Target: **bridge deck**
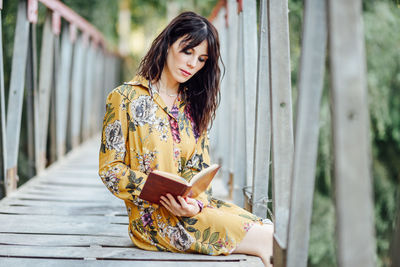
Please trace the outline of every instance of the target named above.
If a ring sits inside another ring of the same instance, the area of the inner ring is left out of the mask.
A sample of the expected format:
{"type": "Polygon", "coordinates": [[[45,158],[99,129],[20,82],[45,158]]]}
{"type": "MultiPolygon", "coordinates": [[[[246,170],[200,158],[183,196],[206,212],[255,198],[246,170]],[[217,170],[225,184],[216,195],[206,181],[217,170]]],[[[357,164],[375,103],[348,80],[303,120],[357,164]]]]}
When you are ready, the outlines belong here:
{"type": "Polygon", "coordinates": [[[21,187],[16,192],[0,201],[0,266],[101,266],[154,266],[158,264],[162,266],[185,266],[189,263],[193,266],[263,266],[259,258],[244,255],[214,256],[145,251],[134,247],[129,238],[127,230],[128,220],[123,202],[110,194],[97,176],[98,156],[98,138],[94,138],[69,154],[63,159],[51,166],[42,174],[32,179],[21,187]]]}

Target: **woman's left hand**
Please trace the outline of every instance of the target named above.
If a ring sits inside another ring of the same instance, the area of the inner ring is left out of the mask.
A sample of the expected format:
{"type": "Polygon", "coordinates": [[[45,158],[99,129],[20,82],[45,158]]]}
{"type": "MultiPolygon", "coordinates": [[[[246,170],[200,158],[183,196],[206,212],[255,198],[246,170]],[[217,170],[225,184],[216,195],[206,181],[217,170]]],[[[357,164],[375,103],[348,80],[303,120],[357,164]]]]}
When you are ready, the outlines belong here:
{"type": "Polygon", "coordinates": [[[195,215],[199,213],[200,212],[200,208],[196,200],[188,197],[184,198],[180,196],[177,197],[178,201],[177,203],[176,199],[170,194],[165,195],[167,196],[161,196],[161,197],[160,201],[163,206],[173,214],[177,216],[181,216],[190,217],[195,215]]]}

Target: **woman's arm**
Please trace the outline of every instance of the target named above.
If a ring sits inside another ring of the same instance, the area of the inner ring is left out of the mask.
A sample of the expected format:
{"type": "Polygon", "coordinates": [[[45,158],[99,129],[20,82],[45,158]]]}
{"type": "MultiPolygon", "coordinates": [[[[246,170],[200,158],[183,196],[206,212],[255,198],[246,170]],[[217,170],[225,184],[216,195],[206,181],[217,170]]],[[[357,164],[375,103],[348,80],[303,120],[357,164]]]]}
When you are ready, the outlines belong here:
{"type": "Polygon", "coordinates": [[[133,198],[139,195],[147,177],[145,173],[135,170],[130,169],[129,165],[129,159],[125,160],[127,149],[126,143],[128,135],[128,127],[129,123],[127,119],[127,98],[120,93],[121,87],[117,87],[108,95],[106,103],[106,112],[104,117],[100,152],[99,153],[99,175],[106,186],[114,195],[124,200],[133,201],[133,198]]]}

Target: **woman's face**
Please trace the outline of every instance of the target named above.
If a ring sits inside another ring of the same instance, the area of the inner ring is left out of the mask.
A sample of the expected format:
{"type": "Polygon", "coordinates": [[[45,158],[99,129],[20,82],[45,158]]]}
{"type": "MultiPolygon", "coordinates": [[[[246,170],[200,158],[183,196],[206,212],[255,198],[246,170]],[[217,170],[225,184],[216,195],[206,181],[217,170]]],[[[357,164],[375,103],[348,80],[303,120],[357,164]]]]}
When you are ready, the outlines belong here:
{"type": "Polygon", "coordinates": [[[208,56],[207,51],[208,46],[206,40],[202,42],[197,46],[193,48],[182,50],[185,46],[185,43],[181,42],[184,37],[181,37],[174,42],[169,48],[166,61],[164,68],[169,79],[174,79],[172,80],[179,83],[183,83],[190,79],[193,76],[204,66],[208,56]]]}

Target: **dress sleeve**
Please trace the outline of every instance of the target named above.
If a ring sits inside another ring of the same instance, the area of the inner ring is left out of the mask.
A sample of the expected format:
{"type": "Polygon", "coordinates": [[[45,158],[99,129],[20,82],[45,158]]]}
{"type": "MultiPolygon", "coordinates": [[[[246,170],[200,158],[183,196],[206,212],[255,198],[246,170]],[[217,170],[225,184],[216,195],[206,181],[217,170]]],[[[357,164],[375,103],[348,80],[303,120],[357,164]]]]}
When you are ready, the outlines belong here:
{"type": "Polygon", "coordinates": [[[103,122],[103,126],[100,151],[99,154],[99,175],[106,187],[116,196],[126,201],[133,201],[135,197],[139,195],[147,177],[145,173],[135,170],[130,169],[129,162],[127,155],[127,149],[128,127],[129,123],[127,118],[127,102],[128,98],[121,93],[117,87],[108,96],[106,102],[106,110],[103,122]]]}

